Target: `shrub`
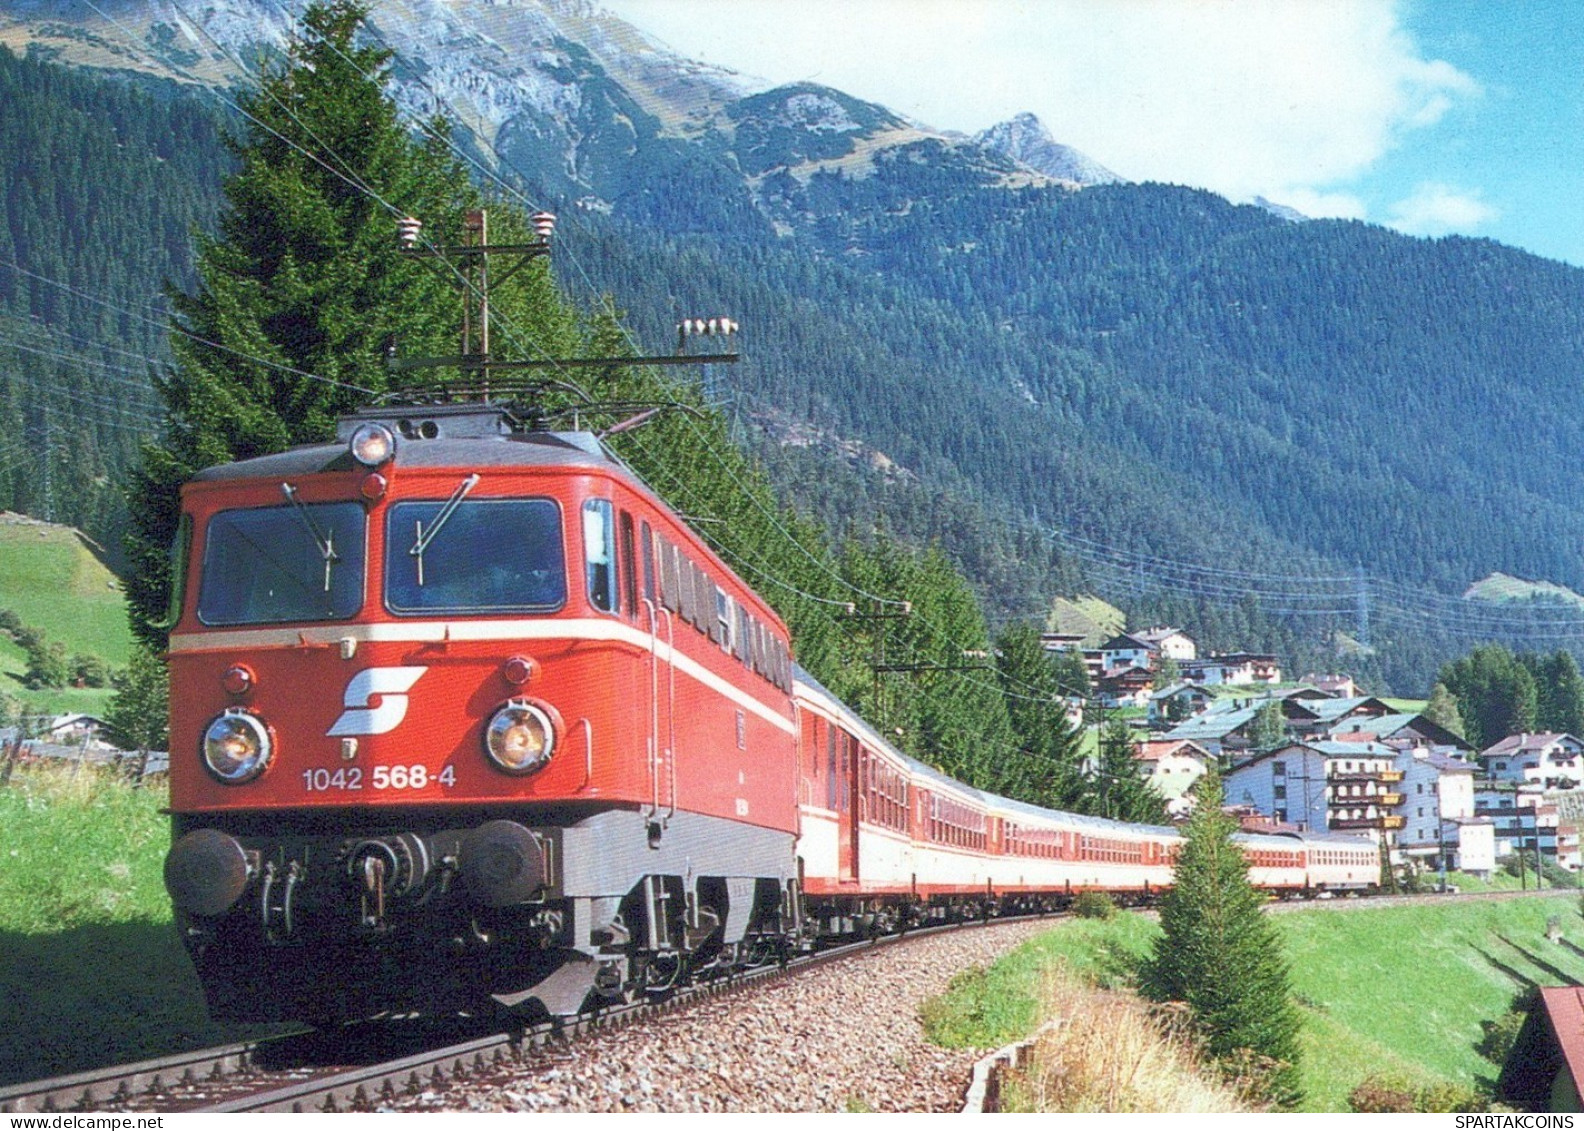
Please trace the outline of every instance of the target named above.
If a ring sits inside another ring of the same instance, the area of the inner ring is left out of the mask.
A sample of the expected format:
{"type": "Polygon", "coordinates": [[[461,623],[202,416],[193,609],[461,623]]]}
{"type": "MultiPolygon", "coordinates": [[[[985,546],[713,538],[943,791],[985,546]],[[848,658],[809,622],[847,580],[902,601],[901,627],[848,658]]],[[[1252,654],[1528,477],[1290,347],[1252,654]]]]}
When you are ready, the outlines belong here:
{"type": "Polygon", "coordinates": [[[1483,1112],[1489,1109],[1488,1100],[1476,1090],[1461,1084],[1443,1081],[1429,1084],[1417,1088],[1398,1075],[1370,1075],[1348,1095],[1351,1111],[1359,1113],[1430,1113],[1483,1112]]]}
{"type": "Polygon", "coordinates": [[[1080,918],[1107,920],[1115,916],[1117,908],[1109,894],[1099,891],[1084,891],[1077,896],[1073,904],[1073,911],[1080,918]]]}

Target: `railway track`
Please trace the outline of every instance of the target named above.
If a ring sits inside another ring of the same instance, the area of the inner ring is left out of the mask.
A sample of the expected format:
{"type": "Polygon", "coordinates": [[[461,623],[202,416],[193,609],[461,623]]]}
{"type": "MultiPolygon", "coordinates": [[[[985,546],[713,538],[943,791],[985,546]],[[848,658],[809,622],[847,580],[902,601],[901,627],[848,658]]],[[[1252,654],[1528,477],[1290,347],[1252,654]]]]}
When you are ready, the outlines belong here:
{"type": "MultiPolygon", "coordinates": [[[[546,1050],[593,1033],[628,1025],[885,946],[978,924],[932,927],[801,956],[785,966],[765,967],[701,983],[662,1000],[639,1002],[596,1012],[569,1023],[548,1022],[495,1033],[475,1024],[471,1032],[460,1026],[351,1026],[331,1032],[302,1031],[0,1089],[0,1113],[125,1110],[154,1112],[371,1111],[398,1100],[509,1075],[519,1065],[546,1050]]],[[[1271,904],[1272,913],[1321,908],[1342,911],[1414,904],[1570,897],[1579,893],[1565,889],[1461,895],[1412,895],[1271,904]]]]}
{"type": "MultiPolygon", "coordinates": [[[[412,1096],[503,1073],[543,1049],[573,1041],[593,1032],[627,1025],[780,978],[789,977],[881,947],[979,925],[975,922],[925,928],[803,955],[786,964],[752,969],[695,984],[660,1000],[640,1001],[597,1011],[570,1022],[549,1021],[440,1043],[426,1042],[422,1027],[405,1032],[390,1025],[350,1026],[334,1031],[303,1031],[0,1089],[0,1113],[126,1110],[157,1112],[368,1112],[401,1095],[412,1096]],[[393,1040],[423,1047],[398,1055],[385,1055],[393,1040]]],[[[459,1025],[441,1028],[454,1036],[459,1025]]]]}

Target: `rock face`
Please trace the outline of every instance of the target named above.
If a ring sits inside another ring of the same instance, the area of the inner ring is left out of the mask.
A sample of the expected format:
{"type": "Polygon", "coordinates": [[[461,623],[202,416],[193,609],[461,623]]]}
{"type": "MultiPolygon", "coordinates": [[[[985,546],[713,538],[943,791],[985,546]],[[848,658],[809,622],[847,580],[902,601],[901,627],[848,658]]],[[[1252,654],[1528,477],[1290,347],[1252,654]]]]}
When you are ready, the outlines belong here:
{"type": "MultiPolygon", "coordinates": [[[[734,72],[684,58],[587,0],[385,0],[371,7],[372,37],[393,52],[392,92],[412,121],[443,115],[481,142],[473,147],[538,194],[676,230],[729,227],[737,233],[790,235],[827,215],[866,210],[877,202],[846,197],[839,187],[875,177],[897,184],[880,203],[896,212],[923,193],[1059,182],[1073,188],[1119,180],[1103,167],[1053,140],[1033,116],[1024,114],[973,139],[933,130],[833,89],[806,82],[764,91],[734,72]]],[[[208,0],[202,7],[168,0],[102,0],[98,3],[0,0],[0,44],[45,52],[67,64],[157,75],[188,83],[227,88],[245,81],[258,65],[284,52],[296,27],[276,0],[208,0]]]]}
{"type": "Polygon", "coordinates": [[[1041,121],[1032,113],[1022,113],[1007,121],[998,124],[976,135],[974,140],[987,148],[1011,158],[1052,179],[1082,187],[1128,182],[1084,154],[1068,146],[1056,142],[1041,121]]]}

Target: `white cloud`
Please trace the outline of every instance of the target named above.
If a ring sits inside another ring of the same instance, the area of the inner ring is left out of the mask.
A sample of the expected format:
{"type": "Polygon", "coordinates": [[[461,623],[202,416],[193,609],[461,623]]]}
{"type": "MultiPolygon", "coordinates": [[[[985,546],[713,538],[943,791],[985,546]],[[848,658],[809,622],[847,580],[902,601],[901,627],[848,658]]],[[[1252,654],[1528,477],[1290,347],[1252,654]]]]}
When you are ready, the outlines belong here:
{"type": "Polygon", "coordinates": [[[1292,208],[1311,219],[1365,219],[1368,212],[1365,202],[1354,194],[1321,192],[1304,187],[1290,188],[1281,198],[1271,198],[1273,202],[1292,208]]]}
{"type": "Polygon", "coordinates": [[[1419,185],[1411,196],[1395,203],[1390,210],[1388,225],[1410,235],[1435,236],[1456,232],[1467,232],[1497,219],[1501,213],[1481,199],[1479,192],[1463,192],[1444,184],[1427,182],[1419,185]]]}
{"type": "Polygon", "coordinates": [[[602,0],[609,7],[682,51],[780,83],[806,79],[831,85],[943,128],[975,131],[1026,109],[1039,114],[1059,141],[1074,146],[1126,177],[1205,186],[1240,200],[1257,194],[1288,203],[1305,197],[1332,202],[1319,214],[1354,214],[1354,201],[1335,195],[1336,187],[1363,173],[1392,149],[1405,132],[1432,126],[1481,90],[1473,79],[1446,62],[1426,58],[1407,33],[1392,0],[602,0]]]}

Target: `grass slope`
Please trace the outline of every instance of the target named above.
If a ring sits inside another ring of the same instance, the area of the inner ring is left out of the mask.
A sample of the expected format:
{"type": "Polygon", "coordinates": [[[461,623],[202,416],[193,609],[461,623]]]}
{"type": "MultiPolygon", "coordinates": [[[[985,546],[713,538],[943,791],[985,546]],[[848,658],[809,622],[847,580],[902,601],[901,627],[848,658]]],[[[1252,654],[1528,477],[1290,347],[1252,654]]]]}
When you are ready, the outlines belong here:
{"type": "MultiPolygon", "coordinates": [[[[116,578],[91,551],[78,532],[68,527],[44,523],[9,513],[0,513],[0,609],[13,609],[25,624],[41,631],[48,641],[62,643],[70,654],[96,654],[112,668],[125,667],[132,647],[124,598],[116,578]]],[[[26,669],[26,654],[7,637],[0,636],[0,689],[41,710],[102,712],[111,692],[71,689],[37,693],[22,687],[21,678],[26,669]]]]}
{"type": "Polygon", "coordinates": [[[134,790],[107,773],[44,766],[18,769],[9,788],[0,789],[0,1086],[240,1039],[245,1029],[208,1022],[199,986],[174,929],[160,871],[169,838],[163,787],[134,790]]]}
{"type": "MultiPolygon", "coordinates": [[[[1406,907],[1374,907],[1351,904],[1284,914],[1277,918],[1292,968],[1292,984],[1304,1010],[1303,1063],[1304,1111],[1347,1112],[1347,1095],[1368,1075],[1390,1073],[1420,1085],[1448,1080],[1468,1086],[1491,1085],[1498,1069],[1476,1051],[1486,1023],[1503,1015],[1527,986],[1584,983],[1584,920],[1571,891],[1552,898],[1491,902],[1456,900],[1406,907]],[[1564,941],[1554,944],[1544,937],[1550,920],[1559,920],[1564,941]]],[[[1159,931],[1153,922],[1133,913],[1107,921],[1075,920],[1037,938],[992,967],[960,976],[950,993],[927,1007],[924,1018],[933,1038],[950,1046],[995,1047],[1019,1038],[1033,1029],[1042,970],[1061,965],[1106,986],[1127,985],[1136,961],[1147,953],[1159,931]]]]}

